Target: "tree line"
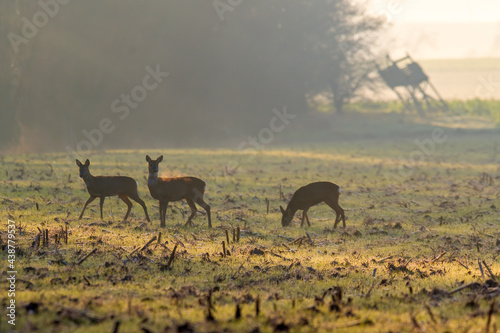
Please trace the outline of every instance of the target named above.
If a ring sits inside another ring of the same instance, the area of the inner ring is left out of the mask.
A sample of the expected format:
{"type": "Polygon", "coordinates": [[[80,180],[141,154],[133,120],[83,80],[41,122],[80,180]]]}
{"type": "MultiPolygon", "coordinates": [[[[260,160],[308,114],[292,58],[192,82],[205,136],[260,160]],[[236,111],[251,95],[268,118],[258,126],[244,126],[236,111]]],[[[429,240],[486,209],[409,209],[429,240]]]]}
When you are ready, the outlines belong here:
{"type": "Polygon", "coordinates": [[[308,98],[323,93],[330,96],[337,112],[355,96],[361,86],[369,81],[367,75],[374,60],[373,39],[384,25],[384,19],[366,14],[363,8],[348,0],[290,1],[283,0],[267,1],[159,1],[111,0],[104,2],[93,2],[62,0],[41,0],[37,2],[14,0],[0,3],[0,28],[2,32],[0,72],[0,146],[4,149],[16,147],[25,151],[63,150],[68,146],[75,148],[80,141],[93,139],[101,147],[156,147],[185,145],[206,145],[256,131],[269,123],[274,109],[286,107],[293,114],[306,114],[309,107],[308,98]]]}

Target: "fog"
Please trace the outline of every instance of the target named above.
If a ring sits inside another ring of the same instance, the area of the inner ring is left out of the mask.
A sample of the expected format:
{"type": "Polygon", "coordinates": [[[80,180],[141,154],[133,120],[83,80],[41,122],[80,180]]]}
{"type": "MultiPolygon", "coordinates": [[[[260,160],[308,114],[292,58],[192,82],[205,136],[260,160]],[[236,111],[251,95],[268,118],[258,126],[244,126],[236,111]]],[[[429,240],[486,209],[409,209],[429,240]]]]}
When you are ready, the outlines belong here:
{"type": "MultiPolygon", "coordinates": [[[[311,113],[308,97],[332,92],[335,86],[343,85],[333,79],[344,74],[346,56],[351,50],[337,44],[350,34],[359,40],[366,31],[353,31],[360,20],[344,0],[322,1],[148,1],[124,0],[92,1],[47,0],[27,3],[19,1],[3,2],[0,6],[2,40],[0,51],[0,94],[1,122],[0,147],[5,150],[24,152],[122,148],[165,147],[207,147],[242,141],[247,135],[269,125],[278,112],[286,119],[286,114],[302,115],[311,113]]],[[[362,23],[365,30],[384,30],[385,24],[373,13],[373,20],[362,23]]],[[[390,45],[376,45],[375,56],[390,50],[390,45]]]]}

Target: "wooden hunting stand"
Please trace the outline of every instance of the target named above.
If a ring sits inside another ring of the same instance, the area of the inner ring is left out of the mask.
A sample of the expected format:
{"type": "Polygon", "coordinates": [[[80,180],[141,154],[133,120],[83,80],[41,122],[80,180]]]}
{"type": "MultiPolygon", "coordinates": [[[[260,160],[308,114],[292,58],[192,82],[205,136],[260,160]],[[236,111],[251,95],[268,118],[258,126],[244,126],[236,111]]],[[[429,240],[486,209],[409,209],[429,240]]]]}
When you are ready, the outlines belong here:
{"type": "Polygon", "coordinates": [[[386,59],[386,63],[384,67],[376,65],[379,75],[404,104],[409,109],[415,109],[422,114],[424,110],[423,106],[425,102],[427,110],[435,109],[442,110],[448,109],[448,104],[444,101],[419,64],[414,61],[409,55],[400,59],[394,61],[387,54],[386,59]],[[427,91],[431,90],[432,95],[427,91]]]}

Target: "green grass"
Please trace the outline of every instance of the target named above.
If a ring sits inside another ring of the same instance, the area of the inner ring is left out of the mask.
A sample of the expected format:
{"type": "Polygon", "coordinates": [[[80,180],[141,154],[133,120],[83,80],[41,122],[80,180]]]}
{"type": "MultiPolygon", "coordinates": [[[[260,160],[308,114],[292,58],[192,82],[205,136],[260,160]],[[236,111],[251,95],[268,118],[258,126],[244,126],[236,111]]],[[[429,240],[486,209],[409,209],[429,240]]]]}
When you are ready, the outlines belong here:
{"type": "MultiPolygon", "coordinates": [[[[496,100],[473,99],[471,100],[447,100],[448,108],[447,110],[437,108],[428,110],[424,104],[424,121],[438,117],[446,118],[458,116],[478,119],[485,123],[490,123],[500,126],[500,101],[496,100]]],[[[353,102],[345,106],[344,113],[349,114],[363,114],[367,117],[378,117],[381,115],[387,116],[392,114],[396,117],[406,114],[412,123],[414,123],[416,110],[408,110],[402,102],[394,100],[390,101],[359,101],[353,102]]],[[[311,108],[319,112],[323,112],[327,114],[335,112],[330,104],[312,104],[311,108]]]]}
{"type": "MultiPolygon", "coordinates": [[[[430,118],[441,117],[464,116],[470,118],[476,118],[486,123],[490,122],[494,124],[498,127],[500,124],[500,101],[496,100],[488,100],[475,99],[471,100],[447,100],[448,110],[442,110],[438,109],[425,111],[425,117],[430,118]]],[[[414,117],[414,111],[408,111],[402,102],[398,101],[360,101],[346,105],[345,112],[349,113],[380,114],[388,113],[397,114],[410,114],[412,121],[414,117]]],[[[325,108],[325,106],[317,106],[316,109],[325,108]]],[[[330,109],[326,111],[332,111],[330,109]]]]}
{"type": "MultiPolygon", "coordinates": [[[[157,332],[187,324],[196,331],[254,331],[271,332],[287,327],[292,331],[385,332],[485,332],[490,306],[500,293],[497,285],[481,275],[477,261],[485,261],[495,276],[499,277],[500,233],[498,182],[500,178],[497,132],[465,130],[448,132],[449,140],[435,146],[434,152],[413,164],[409,159],[410,154],[418,150],[414,140],[428,138],[434,126],[372,116],[367,122],[381,131],[354,140],[328,141],[329,134],[352,130],[363,125],[350,117],[338,118],[336,130],[326,126],[316,137],[320,143],[268,148],[256,154],[218,149],[107,151],[92,155],[90,170],[95,175],[128,174],[136,179],[153,221],[145,224],[142,208],[135,202],[128,222],[121,222],[127,206],[116,198],[107,198],[104,207],[104,220],[100,221],[97,201],[90,205],[81,221],[77,218],[88,195],[73,162],[66,162],[64,154],[6,155],[0,159],[1,240],[4,251],[7,235],[7,219],[17,222],[17,331],[112,332],[115,321],[120,323],[119,332],[136,332],[143,328],[157,332]],[[167,213],[167,228],[160,230],[157,203],[150,197],[146,185],[147,166],[145,154],[166,157],[159,170],[165,175],[192,175],[204,179],[208,185],[206,201],[211,205],[214,229],[208,231],[205,214],[201,210],[195,219],[195,228],[184,228],[190,207],[180,202],[172,203],[167,213]],[[340,205],[346,210],[347,228],[332,229],[335,215],[326,205],[315,206],[308,212],[312,227],[300,228],[299,213],[290,228],[281,228],[279,206],[287,203],[280,197],[280,188],[287,199],[300,186],[316,180],[330,180],[342,186],[340,205]],[[36,248],[33,243],[39,229],[49,229],[50,245],[36,248]],[[69,244],[55,244],[54,235],[67,225],[69,232],[69,244]],[[230,235],[229,256],[222,257],[222,244],[227,229],[230,235]],[[207,297],[211,289],[214,321],[207,321],[207,297]],[[146,249],[130,254],[162,232],[161,244],[154,240],[146,249]],[[236,227],[241,227],[241,240],[234,244],[231,234],[236,227]],[[164,269],[175,245],[177,249],[172,268],[164,269]],[[479,284],[449,295],[454,289],[472,282],[479,284]],[[96,253],[79,265],[74,264],[94,249],[96,253]],[[235,320],[236,304],[241,307],[241,319],[235,320]],[[260,314],[256,318],[255,307],[257,297],[260,301],[260,314]],[[263,251],[263,255],[249,254],[256,248],[263,251]],[[38,305],[36,311],[28,311],[30,303],[38,305]],[[266,199],[271,203],[267,214],[266,199]],[[341,299],[335,291],[342,290],[341,299]],[[406,136],[394,137],[407,131],[406,136]]],[[[489,330],[499,325],[500,316],[495,310],[489,330]]],[[[2,313],[0,331],[11,329],[2,313]]],[[[6,252],[2,251],[2,268],[7,262],[6,252]]],[[[2,308],[8,304],[3,287],[2,308]]]]}

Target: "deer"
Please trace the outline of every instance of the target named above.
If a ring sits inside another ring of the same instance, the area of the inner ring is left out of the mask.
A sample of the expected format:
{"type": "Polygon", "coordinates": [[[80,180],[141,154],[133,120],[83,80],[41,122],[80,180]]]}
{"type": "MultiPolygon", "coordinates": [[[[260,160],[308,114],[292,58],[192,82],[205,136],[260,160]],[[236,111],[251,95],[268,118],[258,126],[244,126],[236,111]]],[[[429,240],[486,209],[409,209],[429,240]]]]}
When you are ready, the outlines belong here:
{"type": "Polygon", "coordinates": [[[151,196],[155,199],[159,201],[160,223],[161,227],[165,227],[165,222],[166,212],[169,202],[174,201],[186,200],[191,210],[191,215],[189,216],[185,226],[193,226],[192,219],[196,214],[197,210],[195,203],[199,205],[206,211],[208,220],[208,227],[212,229],[210,207],[203,199],[204,192],[207,184],[201,179],[194,177],[178,177],[170,178],[158,177],[159,163],[163,161],[163,155],[159,156],[156,160],[151,159],[148,154],[145,159],[148,163],[148,186],[151,196]]]}
{"type": "Polygon", "coordinates": [[[285,210],[280,205],[280,210],[282,214],[282,218],[281,222],[283,227],[289,226],[297,210],[303,210],[301,228],[304,224],[304,220],[307,220],[308,226],[311,226],[307,214],[308,211],[311,207],[323,202],[332,208],[336,214],[336,218],[334,228],[336,228],[341,218],[342,218],[344,228],[346,227],[345,220],[344,210],[339,206],[338,201],[341,191],[339,186],[330,182],[323,181],[311,183],[300,188],[294,193],[285,210]]]}
{"type": "Polygon", "coordinates": [[[126,221],[133,205],[129,198],[133,199],[143,207],[147,221],[151,223],[144,201],[139,197],[137,189],[137,183],[133,178],[124,176],[93,176],[89,170],[90,161],[87,159],[83,165],[77,158],[76,163],[79,168],[80,178],[82,178],[86,184],[87,190],[90,195],[89,199],[87,200],[79,217],[80,221],[87,206],[98,197],[100,198],[100,215],[103,220],[103,206],[105,197],[117,196],[127,204],[128,208],[123,220],[126,221]]]}

